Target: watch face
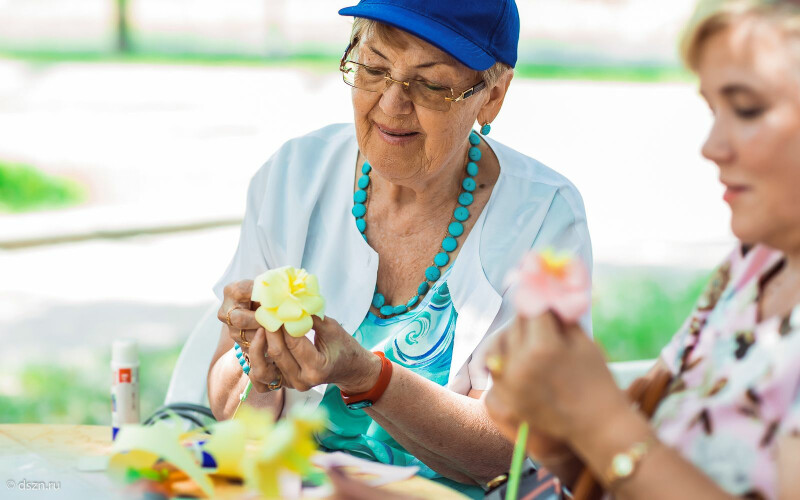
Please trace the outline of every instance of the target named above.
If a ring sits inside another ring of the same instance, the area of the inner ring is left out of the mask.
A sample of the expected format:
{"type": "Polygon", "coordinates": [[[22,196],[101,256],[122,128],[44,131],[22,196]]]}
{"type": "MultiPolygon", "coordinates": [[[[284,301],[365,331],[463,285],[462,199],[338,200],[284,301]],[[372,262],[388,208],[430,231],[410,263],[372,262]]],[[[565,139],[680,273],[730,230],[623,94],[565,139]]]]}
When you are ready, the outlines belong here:
{"type": "Polygon", "coordinates": [[[364,401],[354,402],[356,403],[347,404],[347,407],[351,410],[355,410],[362,409],[373,406],[373,401],[369,400],[362,400],[364,401]]]}
{"type": "Polygon", "coordinates": [[[631,457],[625,454],[621,454],[614,457],[612,463],[612,467],[614,472],[617,477],[622,478],[627,477],[632,474],[634,469],[634,465],[633,461],[631,457]]]}

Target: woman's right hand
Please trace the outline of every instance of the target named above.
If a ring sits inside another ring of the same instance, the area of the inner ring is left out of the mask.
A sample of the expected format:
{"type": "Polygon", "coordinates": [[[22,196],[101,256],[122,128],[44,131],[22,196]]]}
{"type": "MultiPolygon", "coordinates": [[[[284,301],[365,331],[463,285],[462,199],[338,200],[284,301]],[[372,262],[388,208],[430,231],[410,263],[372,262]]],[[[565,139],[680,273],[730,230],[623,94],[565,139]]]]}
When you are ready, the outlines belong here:
{"type": "Polygon", "coordinates": [[[251,301],[253,285],[253,280],[243,280],[226,285],[223,291],[224,296],[222,304],[218,312],[218,319],[224,324],[230,338],[241,347],[250,366],[249,378],[255,390],[260,393],[269,392],[269,383],[274,384],[282,380],[282,376],[275,364],[266,357],[267,351],[267,343],[265,331],[255,318],[255,311],[260,304],[251,301]]]}

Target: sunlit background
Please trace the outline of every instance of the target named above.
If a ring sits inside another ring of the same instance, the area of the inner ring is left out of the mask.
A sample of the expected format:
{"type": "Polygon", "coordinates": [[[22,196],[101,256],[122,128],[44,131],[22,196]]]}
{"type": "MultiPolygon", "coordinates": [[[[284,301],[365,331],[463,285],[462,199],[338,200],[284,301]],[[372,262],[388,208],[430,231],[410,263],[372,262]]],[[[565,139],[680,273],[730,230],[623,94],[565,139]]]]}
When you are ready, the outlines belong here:
{"type": "MultiPolygon", "coordinates": [[[[234,253],[249,177],[286,140],[331,123],[353,121],[348,90],[337,72],[338,57],[346,45],[350,21],[336,15],[344,0],[0,0],[0,418],[0,422],[109,423],[110,342],[122,338],[137,338],[142,352],[143,417],[161,404],[178,351],[199,318],[216,300],[210,290],[234,253]]],[[[700,158],[699,149],[711,119],[690,75],[680,69],[675,47],[681,26],[691,12],[692,0],[518,0],[522,23],[520,62],[503,110],[493,125],[491,136],[567,175],[584,195],[595,252],[594,331],[611,360],[652,359],[685,317],[710,268],[722,258],[733,242],[714,166],[700,158]]]]}

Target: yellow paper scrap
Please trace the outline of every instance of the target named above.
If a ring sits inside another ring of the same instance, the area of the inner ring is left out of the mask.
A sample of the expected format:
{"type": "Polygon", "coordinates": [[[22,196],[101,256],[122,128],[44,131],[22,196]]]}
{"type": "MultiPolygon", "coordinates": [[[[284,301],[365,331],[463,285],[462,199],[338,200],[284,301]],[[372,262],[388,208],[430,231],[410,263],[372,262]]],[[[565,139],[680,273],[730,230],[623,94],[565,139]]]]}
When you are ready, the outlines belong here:
{"type": "Polygon", "coordinates": [[[181,431],[177,425],[161,421],[151,426],[131,425],[122,427],[112,447],[112,454],[109,465],[109,470],[114,474],[124,474],[128,468],[143,469],[152,468],[159,459],[166,461],[182,471],[198,485],[206,495],[212,497],[214,492],[213,483],[202,469],[190,452],[180,442],[181,431]]]}

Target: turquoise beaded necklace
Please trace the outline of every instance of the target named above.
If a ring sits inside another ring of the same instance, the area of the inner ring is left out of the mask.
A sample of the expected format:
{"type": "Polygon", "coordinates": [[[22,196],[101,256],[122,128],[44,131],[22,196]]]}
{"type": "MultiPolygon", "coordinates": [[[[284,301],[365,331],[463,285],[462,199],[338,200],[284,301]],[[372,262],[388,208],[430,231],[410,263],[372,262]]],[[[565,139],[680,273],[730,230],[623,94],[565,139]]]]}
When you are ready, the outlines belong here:
{"type": "MultiPolygon", "coordinates": [[[[394,306],[387,304],[384,295],[378,292],[377,285],[373,296],[372,305],[386,318],[404,313],[413,308],[429,289],[441,276],[441,268],[447,265],[450,260],[450,253],[456,250],[458,243],[457,238],[464,233],[463,223],[471,216],[467,207],[473,203],[474,199],[472,192],[476,189],[475,177],[479,171],[477,162],[481,160],[481,150],[477,147],[482,139],[476,132],[472,131],[469,136],[470,147],[468,153],[469,162],[466,167],[466,177],[462,183],[463,192],[458,196],[458,206],[455,210],[448,228],[447,236],[443,240],[441,246],[443,251],[435,255],[432,265],[425,270],[425,278],[420,284],[416,294],[404,304],[394,306]]],[[[358,189],[354,192],[354,205],[352,209],[352,213],[356,220],[356,225],[366,242],[366,222],[364,218],[367,210],[368,189],[370,182],[371,165],[365,161],[361,169],[362,175],[357,182],[358,189]]]]}

